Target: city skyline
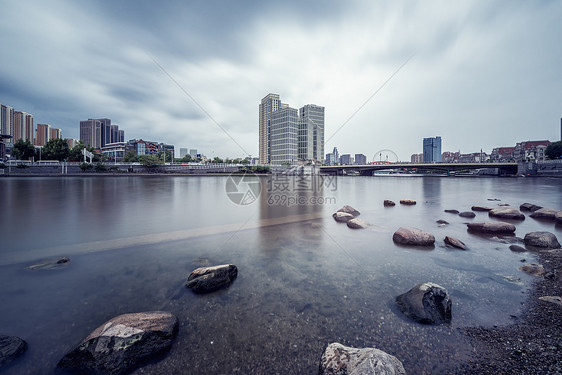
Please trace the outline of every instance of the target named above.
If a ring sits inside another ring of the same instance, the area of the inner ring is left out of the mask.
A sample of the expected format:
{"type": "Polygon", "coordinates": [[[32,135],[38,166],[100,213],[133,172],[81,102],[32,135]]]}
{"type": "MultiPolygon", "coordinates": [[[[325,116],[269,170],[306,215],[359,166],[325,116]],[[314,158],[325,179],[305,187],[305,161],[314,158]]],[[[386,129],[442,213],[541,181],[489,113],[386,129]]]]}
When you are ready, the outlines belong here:
{"type": "Polygon", "coordinates": [[[559,69],[562,57],[557,38],[561,33],[562,4],[555,2],[535,2],[485,3],[468,1],[452,5],[439,2],[375,4],[368,2],[324,2],[321,6],[288,2],[251,4],[167,2],[161,5],[133,2],[100,2],[83,4],[60,0],[48,3],[32,1],[4,3],[0,19],[0,43],[11,52],[4,55],[0,67],[0,101],[34,114],[37,121],[61,128],[66,137],[79,139],[77,125],[81,119],[109,117],[126,129],[130,138],[156,139],[181,146],[197,145],[209,155],[258,156],[256,102],[266,92],[277,92],[289,103],[320,103],[331,110],[325,126],[326,150],[337,147],[363,153],[370,160],[379,149],[392,149],[404,161],[413,153],[420,152],[419,140],[434,133],[444,138],[443,149],[466,153],[533,139],[559,140],[561,81],[559,69]],[[26,28],[19,24],[20,14],[26,14],[26,28]]]}

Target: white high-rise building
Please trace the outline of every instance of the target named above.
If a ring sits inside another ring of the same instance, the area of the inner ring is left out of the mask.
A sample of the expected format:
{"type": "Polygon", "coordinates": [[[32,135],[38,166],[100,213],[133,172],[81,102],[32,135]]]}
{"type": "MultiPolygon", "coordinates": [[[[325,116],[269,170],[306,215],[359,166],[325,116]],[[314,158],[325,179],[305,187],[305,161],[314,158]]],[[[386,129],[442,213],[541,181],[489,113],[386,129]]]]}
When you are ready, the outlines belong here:
{"type": "Polygon", "coordinates": [[[259,160],[260,164],[269,164],[271,156],[271,114],[282,107],[280,98],[278,94],[272,94],[270,93],[262,99],[259,108],[259,160]]]}
{"type": "Polygon", "coordinates": [[[282,103],[278,94],[269,94],[261,100],[259,107],[259,163],[277,165],[289,163],[293,164],[299,161],[313,161],[322,162],[324,158],[324,107],[311,104],[306,105],[298,110],[292,108],[286,103],[282,103]],[[294,117],[296,113],[296,121],[294,117]]]}

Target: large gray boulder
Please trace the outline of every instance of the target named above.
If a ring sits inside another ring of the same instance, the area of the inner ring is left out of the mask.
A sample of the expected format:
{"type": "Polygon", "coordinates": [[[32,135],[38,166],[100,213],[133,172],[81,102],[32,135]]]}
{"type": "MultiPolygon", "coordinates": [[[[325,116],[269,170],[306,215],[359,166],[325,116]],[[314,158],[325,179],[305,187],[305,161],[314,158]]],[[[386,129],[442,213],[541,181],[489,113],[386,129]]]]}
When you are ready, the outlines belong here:
{"type": "Polygon", "coordinates": [[[525,220],[525,215],[517,209],[509,206],[502,206],[493,209],[488,212],[488,215],[491,217],[514,220],[525,220]]]}
{"type": "Polygon", "coordinates": [[[27,348],[27,343],[22,339],[18,337],[14,336],[4,335],[0,335],[0,367],[11,362],[25,352],[27,348]]]}
{"type": "Polygon", "coordinates": [[[535,205],[530,203],[524,203],[520,205],[519,209],[522,211],[529,211],[533,212],[538,210],[542,208],[542,206],[535,205]]]}
{"type": "Polygon", "coordinates": [[[195,270],[190,274],[185,284],[186,287],[197,293],[208,293],[230,285],[237,277],[237,267],[231,264],[229,265],[220,265],[209,267],[202,267],[195,270]]]}
{"type": "Polygon", "coordinates": [[[375,348],[357,348],[347,347],[338,343],[331,343],[325,350],[321,359],[319,371],[319,375],[405,375],[406,373],[402,364],[397,358],[393,356],[375,348]]]}
{"type": "Polygon", "coordinates": [[[446,289],[434,283],[427,282],[417,285],[405,293],[396,297],[396,302],[401,311],[410,318],[418,322],[426,324],[434,324],[449,323],[452,318],[452,303],[449,294],[446,289]]]}
{"type": "Polygon", "coordinates": [[[514,233],[516,229],[514,225],[510,223],[500,222],[477,222],[473,223],[467,223],[468,229],[471,231],[484,233],[505,234],[509,234],[514,233]]]}
{"type": "Polygon", "coordinates": [[[393,238],[393,242],[404,245],[423,246],[431,246],[435,243],[435,238],[432,234],[428,233],[416,228],[406,227],[401,227],[394,233],[393,238]]]}
{"type": "Polygon", "coordinates": [[[459,216],[465,218],[473,218],[477,215],[473,212],[469,211],[459,212],[459,216]]]}
{"type": "Polygon", "coordinates": [[[531,217],[537,219],[542,219],[555,220],[557,213],[561,211],[554,209],[545,207],[535,211],[529,215],[531,217]]]}
{"type": "Polygon", "coordinates": [[[356,216],[360,215],[360,212],[347,204],[340,209],[336,212],[341,212],[348,213],[354,216],[356,216]]]}
{"type": "Polygon", "coordinates": [[[60,360],[57,366],[81,374],[110,374],[115,375],[127,373],[149,359],[170,349],[178,328],[178,320],[171,312],[155,311],[120,315],[108,321],[96,329],[60,360]]]}
{"type": "Polygon", "coordinates": [[[530,246],[541,248],[550,249],[556,249],[561,247],[558,241],[556,236],[552,233],[544,231],[535,231],[537,232],[532,232],[525,234],[524,241],[525,245],[530,246]]]}
{"type": "Polygon", "coordinates": [[[346,222],[354,218],[354,217],[352,214],[338,211],[331,216],[338,222],[346,222]]]}

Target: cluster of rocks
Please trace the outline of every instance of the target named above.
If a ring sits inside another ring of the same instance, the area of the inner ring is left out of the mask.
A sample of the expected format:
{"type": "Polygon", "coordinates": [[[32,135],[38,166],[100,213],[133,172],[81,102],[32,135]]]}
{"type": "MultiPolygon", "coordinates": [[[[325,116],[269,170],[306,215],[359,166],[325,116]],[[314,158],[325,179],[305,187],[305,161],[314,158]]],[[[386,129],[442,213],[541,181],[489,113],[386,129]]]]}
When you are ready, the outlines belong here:
{"type": "MultiPolygon", "coordinates": [[[[170,349],[178,330],[178,318],[170,312],[164,311],[149,311],[119,315],[106,322],[93,331],[72,349],[58,362],[57,367],[74,373],[87,374],[112,374],[116,375],[128,373],[141,365],[150,359],[166,352],[170,349]]],[[[208,293],[230,286],[237,276],[237,266],[230,264],[199,268],[191,272],[184,286],[196,293],[208,293]]],[[[0,367],[11,362],[25,352],[28,344],[20,338],[14,336],[0,335],[0,367]]],[[[32,270],[57,269],[70,263],[70,258],[64,257],[39,262],[25,268],[32,270]]]]}
{"type": "Polygon", "coordinates": [[[361,219],[356,217],[360,215],[359,211],[350,206],[346,205],[340,209],[332,215],[334,219],[338,222],[345,222],[349,228],[354,229],[364,229],[369,227],[368,223],[361,219]]]}

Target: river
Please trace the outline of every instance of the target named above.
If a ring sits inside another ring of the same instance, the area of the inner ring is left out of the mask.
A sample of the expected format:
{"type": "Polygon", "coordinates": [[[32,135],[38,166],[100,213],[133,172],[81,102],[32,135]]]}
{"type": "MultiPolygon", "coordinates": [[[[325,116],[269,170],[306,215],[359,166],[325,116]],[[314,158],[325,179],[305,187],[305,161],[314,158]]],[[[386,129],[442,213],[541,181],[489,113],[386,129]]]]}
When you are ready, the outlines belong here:
{"type": "MultiPolygon", "coordinates": [[[[516,207],[525,202],[562,209],[562,180],[545,178],[477,178],[381,176],[373,177],[312,177],[277,176],[266,178],[168,176],[120,177],[0,178],[0,230],[2,241],[0,253],[0,332],[21,337],[29,343],[28,351],[4,371],[11,374],[52,374],[57,362],[70,348],[107,320],[122,313],[159,310],[171,311],[181,320],[178,335],[168,355],[137,370],[134,374],[254,374],[316,374],[324,346],[334,341],[354,347],[376,347],[400,358],[409,374],[439,373],[470,356],[472,349],[458,327],[508,325],[519,315],[533,278],[517,270],[523,262],[533,262],[533,253],[512,253],[506,240],[467,233],[465,222],[490,220],[486,212],[476,212],[476,219],[467,219],[443,211],[450,208],[468,212],[473,205],[495,206],[506,203],[516,207]],[[402,317],[393,300],[419,282],[433,281],[449,290],[454,305],[451,325],[423,326],[402,317]],[[240,274],[230,288],[206,295],[196,295],[182,286],[190,272],[199,266],[234,263],[240,274]],[[436,235],[436,245],[429,249],[399,247],[392,242],[392,233],[403,225],[417,227],[436,235]],[[333,220],[331,214],[345,204],[359,209],[361,218],[372,225],[368,230],[353,230],[333,220]],[[71,263],[60,268],[28,270],[27,265],[66,255],[71,263]],[[442,241],[447,234],[467,243],[468,251],[448,249],[442,241]],[[413,207],[397,204],[402,197],[418,201],[413,207]],[[382,207],[385,199],[395,200],[396,207],[382,207]],[[439,227],[437,219],[445,219],[450,224],[439,227]]],[[[550,231],[562,240],[562,226],[529,218],[516,224],[518,238],[536,229],[550,231]]]]}

